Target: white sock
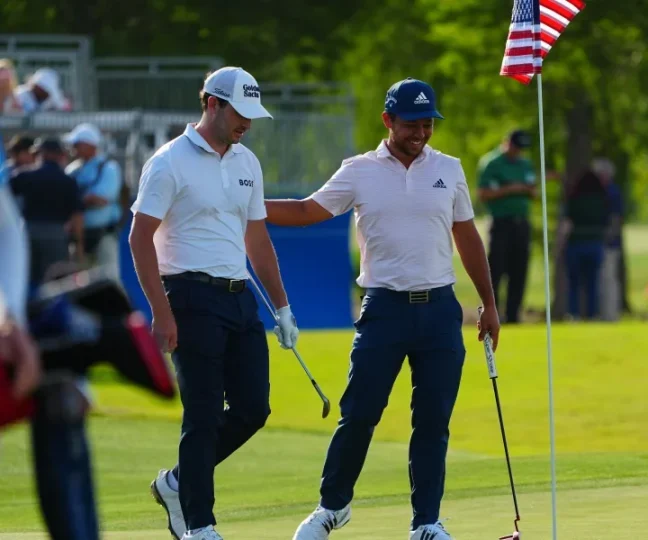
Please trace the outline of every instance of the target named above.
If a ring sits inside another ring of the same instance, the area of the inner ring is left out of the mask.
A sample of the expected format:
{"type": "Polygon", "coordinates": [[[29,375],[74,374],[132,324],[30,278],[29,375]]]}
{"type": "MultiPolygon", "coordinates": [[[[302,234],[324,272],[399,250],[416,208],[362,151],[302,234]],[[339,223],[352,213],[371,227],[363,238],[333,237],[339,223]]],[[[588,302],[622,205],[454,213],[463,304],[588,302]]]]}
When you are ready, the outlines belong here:
{"type": "Polygon", "coordinates": [[[173,491],[177,491],[179,490],[179,486],[178,481],[173,473],[173,471],[168,471],[167,476],[166,474],[166,479],[169,486],[173,491]]]}

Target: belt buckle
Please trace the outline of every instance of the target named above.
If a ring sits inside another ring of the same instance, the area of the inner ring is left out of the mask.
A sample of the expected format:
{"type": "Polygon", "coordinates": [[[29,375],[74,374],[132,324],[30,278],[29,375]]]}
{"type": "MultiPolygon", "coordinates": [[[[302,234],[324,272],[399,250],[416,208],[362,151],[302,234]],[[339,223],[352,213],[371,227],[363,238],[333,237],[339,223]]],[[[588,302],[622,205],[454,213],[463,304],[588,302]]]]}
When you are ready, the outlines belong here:
{"type": "Polygon", "coordinates": [[[429,303],[429,291],[425,290],[426,291],[409,291],[409,303],[413,304],[416,303],[429,303]]]}
{"type": "Polygon", "coordinates": [[[229,280],[228,288],[228,292],[233,293],[237,291],[234,289],[235,282],[236,284],[235,280],[229,280]]]}

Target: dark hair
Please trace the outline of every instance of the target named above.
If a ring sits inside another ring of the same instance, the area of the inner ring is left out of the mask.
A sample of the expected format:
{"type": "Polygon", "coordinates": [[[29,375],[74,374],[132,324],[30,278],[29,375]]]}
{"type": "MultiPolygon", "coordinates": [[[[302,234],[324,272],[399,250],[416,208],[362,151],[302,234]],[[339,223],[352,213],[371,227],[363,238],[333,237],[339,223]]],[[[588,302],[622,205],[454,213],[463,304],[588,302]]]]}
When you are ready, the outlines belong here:
{"type": "Polygon", "coordinates": [[[44,136],[36,139],[31,150],[40,154],[46,153],[55,154],[61,154],[65,153],[65,148],[63,144],[59,138],[55,136],[44,136]]]}
{"type": "Polygon", "coordinates": [[[26,135],[16,135],[8,142],[7,149],[10,154],[17,153],[30,150],[34,143],[34,138],[26,135]]]}
{"type": "Polygon", "coordinates": [[[223,108],[228,105],[228,101],[212,94],[207,93],[202,90],[199,95],[200,99],[201,106],[201,110],[204,112],[207,110],[209,97],[215,97],[218,101],[220,107],[223,108]]]}
{"type": "Polygon", "coordinates": [[[579,177],[577,179],[570,191],[569,198],[576,198],[585,195],[599,195],[606,196],[606,190],[604,185],[599,176],[592,171],[588,169],[579,177]]]}

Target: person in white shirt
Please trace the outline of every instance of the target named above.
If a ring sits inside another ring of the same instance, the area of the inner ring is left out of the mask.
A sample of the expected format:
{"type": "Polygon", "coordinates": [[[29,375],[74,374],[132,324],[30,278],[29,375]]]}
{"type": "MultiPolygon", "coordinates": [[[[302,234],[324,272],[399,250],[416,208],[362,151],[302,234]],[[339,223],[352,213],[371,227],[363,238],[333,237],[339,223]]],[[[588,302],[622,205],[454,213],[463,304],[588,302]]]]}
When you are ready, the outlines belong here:
{"type": "Polygon", "coordinates": [[[7,184],[3,180],[4,175],[2,150],[0,147],[0,363],[14,367],[12,389],[16,398],[21,398],[27,395],[37,387],[41,376],[41,367],[37,349],[29,333],[27,322],[28,254],[28,244],[19,213],[7,184]]]}
{"type": "Polygon", "coordinates": [[[138,196],[132,208],[135,215],[129,239],[138,277],[153,311],[153,330],[165,351],[172,351],[184,410],[178,464],[173,471],[162,470],[151,487],[154,496],[168,513],[170,531],[175,539],[214,540],[222,539],[215,530],[213,473],[215,466],[234,452],[264,425],[269,414],[269,365],[267,340],[255,298],[247,283],[246,255],[277,309],[277,334],[283,348],[292,348],[299,334],[281,280],[276,255],[266,228],[262,169],[257,157],[239,142],[255,118],[272,117],[261,104],[261,92],[255,79],[241,68],[224,67],[206,78],[201,95],[203,114],[198,125],[187,125],[184,134],[161,147],[143,168],[138,196]]]}
{"type": "Polygon", "coordinates": [[[496,347],[500,328],[485,250],[473,220],[474,214],[461,162],[427,146],[435,118],[443,118],[437,110],[435,93],[427,83],[409,78],[394,84],[388,91],[382,118],[390,136],[373,151],[346,160],[332,178],[318,191],[305,200],[266,200],[267,221],[276,225],[301,226],[317,223],[354,209],[361,257],[361,268],[357,283],[366,289],[353,343],[349,382],[341,400],[341,419],[329,447],[320,487],[320,503],[312,514],[299,525],[293,540],[326,540],[332,530],[342,528],[349,520],[354,487],[362,469],[375,426],[379,423],[395,380],[407,355],[412,372],[412,428],[409,461],[412,511],[411,540],[447,540],[451,538],[438,519],[443,491],[450,419],[459,387],[465,354],[462,332],[463,311],[454,294],[453,237],[464,265],[483,302],[479,340],[489,331],[496,347]]]}

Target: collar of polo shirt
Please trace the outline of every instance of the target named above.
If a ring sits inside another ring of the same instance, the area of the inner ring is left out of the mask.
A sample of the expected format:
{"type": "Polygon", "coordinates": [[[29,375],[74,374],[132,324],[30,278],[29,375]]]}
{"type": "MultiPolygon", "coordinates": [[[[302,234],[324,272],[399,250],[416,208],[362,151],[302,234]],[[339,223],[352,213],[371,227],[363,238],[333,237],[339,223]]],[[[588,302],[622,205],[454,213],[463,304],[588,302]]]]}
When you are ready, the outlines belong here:
{"type": "MultiPolygon", "coordinates": [[[[376,157],[381,158],[390,158],[397,159],[390,151],[387,145],[387,140],[382,140],[378,146],[376,150],[376,157]]],[[[416,160],[423,159],[429,155],[432,150],[426,143],[416,160]]]]}
{"type": "MultiPolygon", "coordinates": [[[[199,147],[207,152],[215,154],[217,153],[197,131],[194,126],[198,125],[194,123],[192,124],[187,124],[186,128],[183,135],[187,137],[194,145],[199,147]]],[[[243,148],[238,144],[233,144],[229,147],[232,152],[237,154],[242,152],[243,148]]]]}

